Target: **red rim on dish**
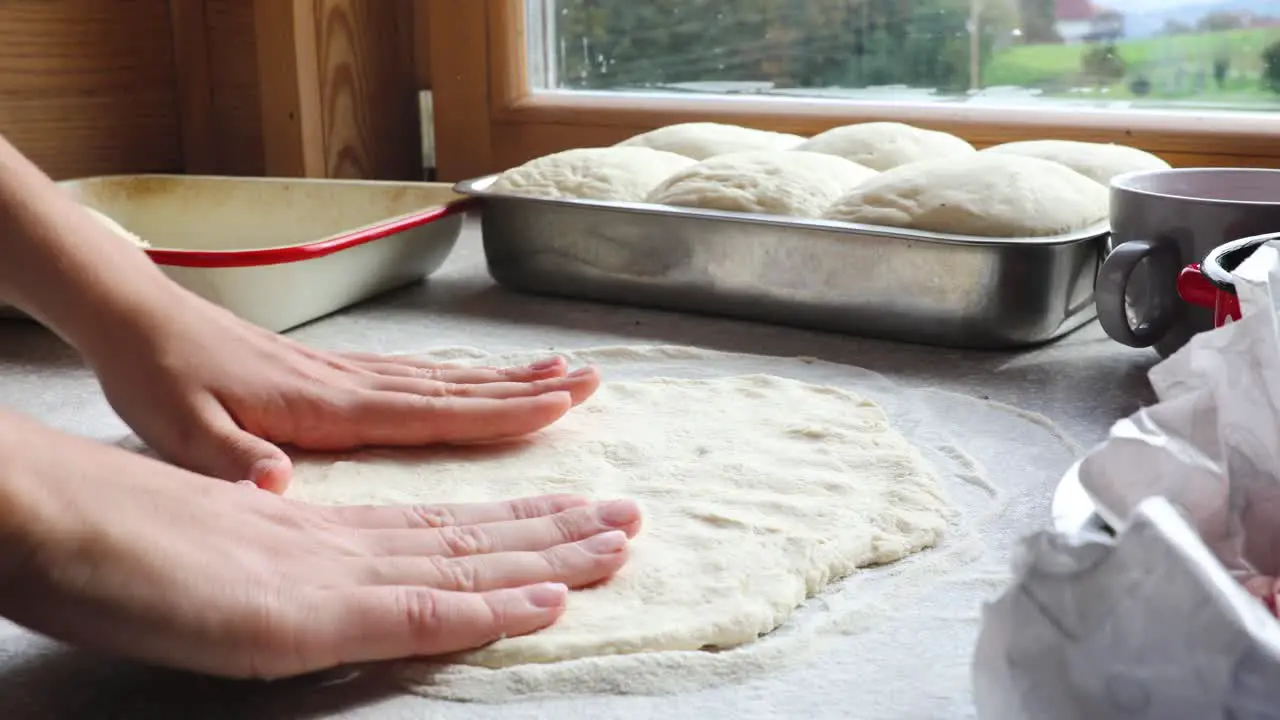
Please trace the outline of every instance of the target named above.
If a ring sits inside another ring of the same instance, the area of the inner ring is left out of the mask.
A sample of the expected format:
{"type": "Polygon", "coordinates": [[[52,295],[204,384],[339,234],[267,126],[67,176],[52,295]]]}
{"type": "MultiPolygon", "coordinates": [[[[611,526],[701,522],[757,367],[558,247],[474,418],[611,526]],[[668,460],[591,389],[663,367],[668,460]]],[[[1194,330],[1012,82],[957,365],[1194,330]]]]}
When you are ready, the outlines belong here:
{"type": "Polygon", "coordinates": [[[371,242],[464,212],[474,204],[473,199],[462,199],[443,206],[434,208],[311,243],[284,247],[231,251],[190,251],[147,248],[146,253],[158,265],[198,268],[226,268],[262,266],[289,263],[318,258],[371,242]]]}

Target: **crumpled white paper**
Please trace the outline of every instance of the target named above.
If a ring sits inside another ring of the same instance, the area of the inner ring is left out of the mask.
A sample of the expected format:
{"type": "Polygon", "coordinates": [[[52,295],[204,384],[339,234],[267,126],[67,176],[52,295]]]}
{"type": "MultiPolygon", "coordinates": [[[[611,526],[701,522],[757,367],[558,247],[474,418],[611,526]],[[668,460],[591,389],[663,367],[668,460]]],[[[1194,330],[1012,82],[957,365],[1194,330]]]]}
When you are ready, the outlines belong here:
{"type": "Polygon", "coordinates": [[[1200,335],[1149,373],[1159,402],[1115,424],[1108,440],[1091,452],[1080,466],[1080,481],[1108,517],[1124,519],[1115,536],[1042,532],[1026,540],[1016,561],[1013,585],[986,609],[972,670],[978,715],[985,720],[1249,718],[1280,718],[1280,622],[1239,584],[1253,575],[1280,576],[1280,242],[1259,247],[1235,272],[1243,316],[1240,321],[1200,335]]]}

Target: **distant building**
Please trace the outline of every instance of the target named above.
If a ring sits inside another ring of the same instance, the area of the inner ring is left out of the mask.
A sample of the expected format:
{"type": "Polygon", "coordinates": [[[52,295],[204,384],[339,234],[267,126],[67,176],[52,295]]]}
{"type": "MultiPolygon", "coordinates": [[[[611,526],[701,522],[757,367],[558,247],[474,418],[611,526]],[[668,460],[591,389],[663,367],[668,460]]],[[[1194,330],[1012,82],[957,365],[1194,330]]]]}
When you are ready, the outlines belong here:
{"type": "Polygon", "coordinates": [[[1095,5],[1091,0],[1055,0],[1055,28],[1064,43],[1071,44],[1086,42],[1115,40],[1124,36],[1124,15],[1117,11],[1095,5]]]}
{"type": "Polygon", "coordinates": [[[1263,15],[1248,10],[1237,13],[1241,21],[1242,28],[1269,28],[1280,27],[1280,11],[1273,15],[1263,15]]]}

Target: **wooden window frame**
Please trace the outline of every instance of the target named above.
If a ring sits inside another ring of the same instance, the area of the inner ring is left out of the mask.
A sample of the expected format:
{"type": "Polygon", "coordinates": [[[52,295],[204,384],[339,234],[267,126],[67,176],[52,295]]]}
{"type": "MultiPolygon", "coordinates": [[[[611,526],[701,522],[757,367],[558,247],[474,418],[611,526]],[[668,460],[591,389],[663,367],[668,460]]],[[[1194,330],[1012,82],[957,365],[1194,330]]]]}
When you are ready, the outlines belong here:
{"type": "Polygon", "coordinates": [[[418,0],[429,54],[420,61],[428,70],[435,106],[437,172],[441,179],[454,180],[496,172],[544,154],[575,147],[607,145],[662,125],[690,121],[720,121],[808,136],[842,124],[878,120],[897,120],[957,134],[981,147],[1017,140],[1055,138],[1127,144],[1155,153],[1177,166],[1239,166],[1280,168],[1280,114],[1215,113],[1179,114],[1146,111],[1070,110],[978,106],[940,106],[923,104],[715,96],[644,97],[571,92],[538,93],[531,90],[527,72],[524,0],[418,0]]]}

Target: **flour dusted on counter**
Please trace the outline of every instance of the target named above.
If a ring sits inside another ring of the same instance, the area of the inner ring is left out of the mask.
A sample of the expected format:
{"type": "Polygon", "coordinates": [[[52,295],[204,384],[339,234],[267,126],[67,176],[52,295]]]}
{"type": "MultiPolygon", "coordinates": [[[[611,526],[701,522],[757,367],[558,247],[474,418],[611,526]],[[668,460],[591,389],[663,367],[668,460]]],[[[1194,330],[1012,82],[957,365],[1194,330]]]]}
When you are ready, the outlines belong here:
{"type": "Polygon", "coordinates": [[[631,497],[642,503],[645,525],[632,544],[630,563],[606,584],[572,593],[565,615],[552,627],[531,635],[509,638],[454,658],[457,663],[495,668],[595,656],[739,646],[777,628],[810,596],[861,567],[890,563],[938,543],[950,514],[933,469],[895,429],[879,406],[847,391],[764,375],[704,379],[656,379],[606,384],[592,399],[534,439],[500,447],[364,453],[338,462],[299,458],[290,496],[319,503],[475,502],[549,493],[575,493],[600,498],[631,497]]]}

